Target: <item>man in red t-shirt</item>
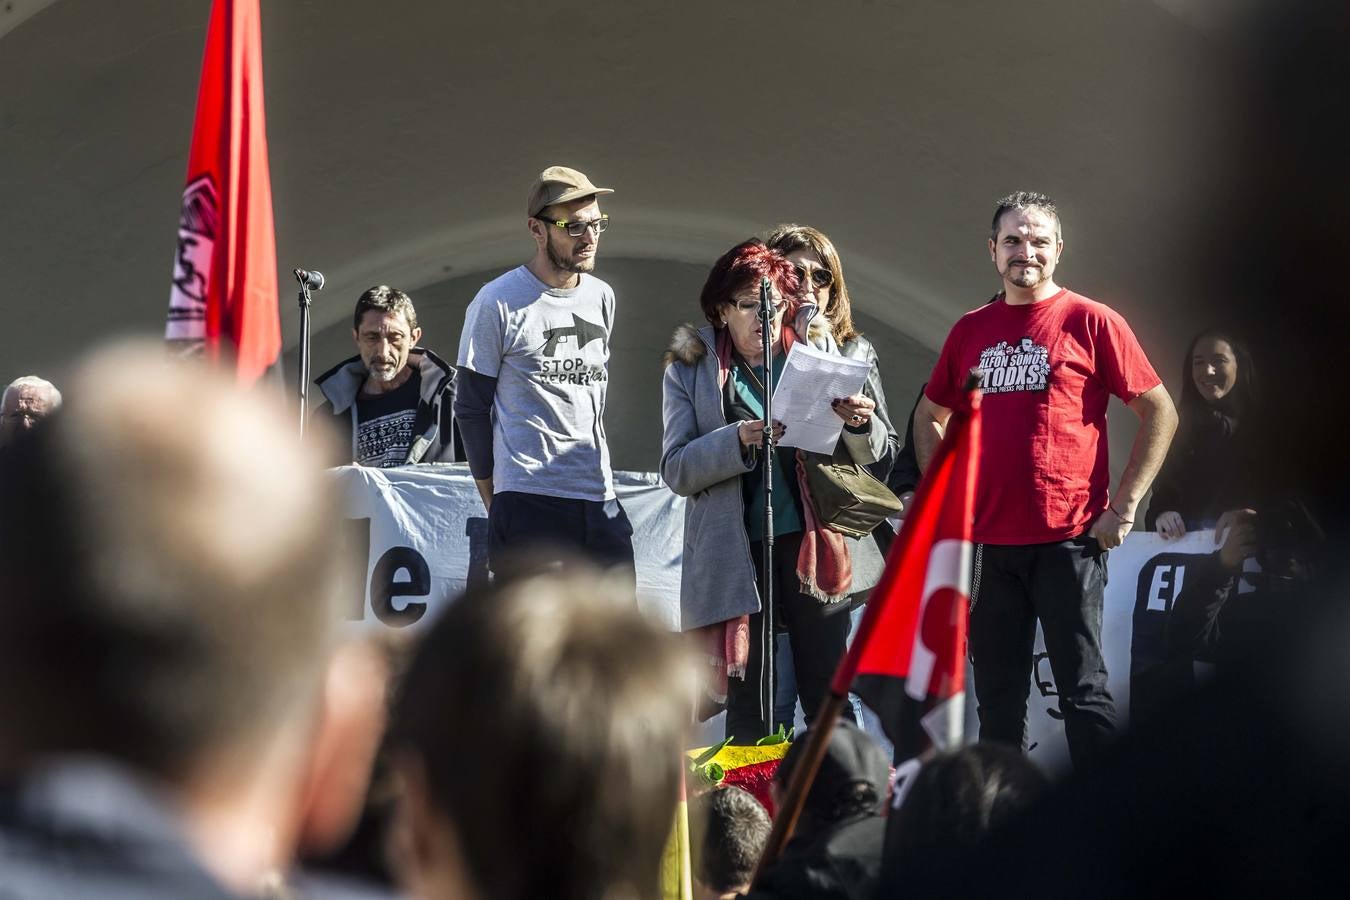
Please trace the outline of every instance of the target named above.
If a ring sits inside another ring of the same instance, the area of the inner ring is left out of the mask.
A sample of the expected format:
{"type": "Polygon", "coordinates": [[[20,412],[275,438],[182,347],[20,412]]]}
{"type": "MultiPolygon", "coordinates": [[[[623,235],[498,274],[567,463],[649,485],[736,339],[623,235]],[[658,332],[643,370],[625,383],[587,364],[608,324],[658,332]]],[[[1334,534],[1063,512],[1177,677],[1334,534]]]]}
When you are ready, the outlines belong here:
{"type": "Polygon", "coordinates": [[[1164,459],[1178,419],[1170,399],[1124,318],[1108,307],[1055,285],[1053,276],[1063,245],[1055,204],[1042,194],[1018,192],[999,201],[988,249],[1005,288],[1002,297],[964,315],[951,330],[915,414],[914,434],[919,465],[926,468],[953,408],[962,402],[962,385],[971,367],[983,371],[982,441],[973,532],[976,549],[969,637],[982,738],[1023,745],[1036,619],[1040,619],[1063,714],[1070,752],[1076,767],[1091,759],[1115,731],[1114,707],[1100,646],[1107,551],[1119,545],[1133,524],[1137,507],[1164,459]],[[1110,395],[1118,396],[1142,421],[1116,492],[1110,493],[1106,411],[1110,395]]]}

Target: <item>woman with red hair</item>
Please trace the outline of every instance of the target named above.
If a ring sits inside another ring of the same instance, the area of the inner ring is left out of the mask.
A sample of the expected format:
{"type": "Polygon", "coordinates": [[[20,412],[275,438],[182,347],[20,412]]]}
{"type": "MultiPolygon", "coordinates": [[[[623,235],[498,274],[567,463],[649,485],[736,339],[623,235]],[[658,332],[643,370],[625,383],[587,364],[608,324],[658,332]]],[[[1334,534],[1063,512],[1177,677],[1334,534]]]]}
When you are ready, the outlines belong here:
{"type": "MultiPolygon", "coordinates": [[[[719,675],[713,693],[727,704],[727,734],[740,743],[752,743],[766,733],[772,709],[772,635],[764,633],[758,587],[763,559],[763,479],[762,466],[764,361],[759,311],[760,279],[769,278],[776,311],[770,327],[775,381],[789,349],[798,340],[835,354],[839,352],[828,322],[809,298],[803,296],[791,262],[756,238],[733,247],[713,264],[699,301],[708,326],[680,326],[668,351],[663,388],[664,431],[661,473],[671,490],[687,499],[681,593],[681,629],[699,632],[719,675]]],[[[848,595],[871,586],[854,580],[851,541],[818,523],[794,449],[779,448],[773,466],[775,622],[787,632],[793,652],[801,700],[808,722],[820,707],[849,632],[848,595]]],[[[846,426],[840,439],[855,462],[866,465],[877,461],[870,434],[875,404],[869,397],[836,398],[832,405],[846,426]]],[[[773,423],[774,434],[781,437],[782,425],[773,423]]]]}

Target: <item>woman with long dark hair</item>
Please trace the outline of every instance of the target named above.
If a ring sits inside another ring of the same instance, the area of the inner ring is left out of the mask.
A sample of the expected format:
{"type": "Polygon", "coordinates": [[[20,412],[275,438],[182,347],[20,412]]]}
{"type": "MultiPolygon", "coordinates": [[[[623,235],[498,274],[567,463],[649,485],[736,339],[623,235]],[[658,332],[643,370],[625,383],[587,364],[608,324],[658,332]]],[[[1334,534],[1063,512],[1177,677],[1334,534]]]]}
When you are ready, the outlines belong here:
{"type": "Polygon", "coordinates": [[[1259,396],[1256,371],[1245,343],[1227,331],[1209,328],[1193,337],[1184,356],[1179,405],[1180,424],[1164,467],[1155,481],[1145,526],[1172,540],[1189,531],[1213,526],[1224,511],[1253,505],[1251,484],[1256,480],[1250,468],[1257,463],[1253,451],[1259,396]]]}

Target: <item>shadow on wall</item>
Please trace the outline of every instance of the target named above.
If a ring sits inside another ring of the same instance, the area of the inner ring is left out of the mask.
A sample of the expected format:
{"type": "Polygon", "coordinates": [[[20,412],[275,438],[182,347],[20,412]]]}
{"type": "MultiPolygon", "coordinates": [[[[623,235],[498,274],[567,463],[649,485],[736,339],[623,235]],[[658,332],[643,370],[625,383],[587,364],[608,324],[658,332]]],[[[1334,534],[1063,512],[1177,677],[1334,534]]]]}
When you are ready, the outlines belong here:
{"type": "MultiPolygon", "coordinates": [[[[596,274],[614,287],[617,300],[616,324],[611,348],[610,383],[606,423],[614,468],[654,472],[659,464],[661,444],[661,358],[675,327],[683,322],[704,323],[697,301],[708,267],[680,262],[645,259],[617,258],[600,260],[596,274]]],[[[423,332],[423,344],[453,363],[456,358],[465,309],[480,287],[501,272],[474,273],[438,282],[411,292],[423,332]]],[[[937,354],[897,331],[859,314],[859,324],[878,347],[888,399],[896,418],[906,415],[920,384],[926,379],[937,354]]],[[[312,370],[316,376],[354,353],[349,317],[342,322],[315,332],[312,341],[312,370]]],[[[366,286],[331,285],[314,302],[350,310],[366,286]]],[[[287,390],[295,395],[299,354],[293,349],[285,354],[287,390]]],[[[294,303],[283,307],[283,315],[296,316],[294,303]]],[[[311,406],[321,401],[311,389],[311,406]]]]}

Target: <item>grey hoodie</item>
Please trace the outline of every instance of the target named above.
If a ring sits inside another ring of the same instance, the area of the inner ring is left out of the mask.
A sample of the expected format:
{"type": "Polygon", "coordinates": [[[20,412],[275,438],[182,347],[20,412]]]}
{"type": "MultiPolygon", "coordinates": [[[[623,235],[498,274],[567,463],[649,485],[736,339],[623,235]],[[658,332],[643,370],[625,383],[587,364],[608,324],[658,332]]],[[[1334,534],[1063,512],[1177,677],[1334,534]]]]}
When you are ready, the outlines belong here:
{"type": "MultiPolygon", "coordinates": [[[[456,370],[432,351],[418,346],[409,352],[409,365],[417,367],[421,380],[420,396],[413,431],[413,440],[405,464],[460,461],[464,459],[461,440],[457,435],[452,411],[456,370]]],[[[314,383],[326,399],[315,411],[314,418],[320,420],[326,415],[334,416],[340,433],[353,434],[352,411],[358,394],[368,374],[359,355],[343,361],[315,379],[314,383]]],[[[334,459],[333,465],[346,465],[352,462],[349,452],[344,459],[334,459]]]]}

